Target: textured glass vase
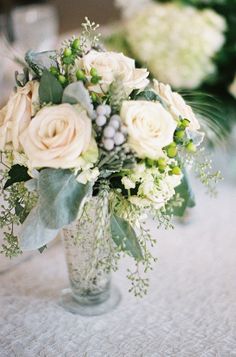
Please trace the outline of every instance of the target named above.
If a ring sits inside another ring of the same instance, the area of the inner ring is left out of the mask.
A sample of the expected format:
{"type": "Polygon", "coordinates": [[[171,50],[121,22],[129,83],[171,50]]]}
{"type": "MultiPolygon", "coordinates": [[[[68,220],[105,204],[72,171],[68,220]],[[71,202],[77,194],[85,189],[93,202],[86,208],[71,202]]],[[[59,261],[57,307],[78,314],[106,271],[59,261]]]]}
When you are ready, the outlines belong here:
{"type": "Polygon", "coordinates": [[[111,283],[111,275],[110,271],[111,263],[111,250],[112,244],[109,223],[108,205],[105,200],[102,209],[98,198],[92,198],[86,205],[79,219],[63,229],[62,233],[68,270],[70,285],[70,289],[63,290],[61,300],[63,307],[70,312],[87,316],[100,315],[113,309],[120,302],[120,292],[111,283]]]}

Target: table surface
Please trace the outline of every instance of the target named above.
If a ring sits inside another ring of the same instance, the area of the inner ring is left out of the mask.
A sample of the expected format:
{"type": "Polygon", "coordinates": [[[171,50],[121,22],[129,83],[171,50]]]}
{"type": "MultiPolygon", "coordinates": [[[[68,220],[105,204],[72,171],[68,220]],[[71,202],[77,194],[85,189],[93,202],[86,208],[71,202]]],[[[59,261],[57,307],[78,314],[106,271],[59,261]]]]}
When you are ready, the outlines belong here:
{"type": "Polygon", "coordinates": [[[137,299],[127,292],[129,283],[126,279],[125,274],[128,262],[122,261],[119,272],[114,274],[113,279],[122,293],[122,301],[114,311],[98,317],[83,317],[71,314],[63,310],[58,303],[60,292],[68,283],[62,247],[59,243],[53,246],[42,255],[36,254],[0,275],[1,286],[0,291],[0,357],[30,357],[34,356],[47,357],[164,357],[172,356],[183,357],[223,357],[236,356],[236,210],[236,186],[224,183],[220,186],[218,198],[214,199],[204,196],[204,189],[197,189],[197,207],[193,210],[188,225],[177,224],[174,231],[156,231],[153,224],[149,224],[158,241],[155,254],[159,258],[151,277],[151,282],[148,295],[142,299],[137,299]]]}

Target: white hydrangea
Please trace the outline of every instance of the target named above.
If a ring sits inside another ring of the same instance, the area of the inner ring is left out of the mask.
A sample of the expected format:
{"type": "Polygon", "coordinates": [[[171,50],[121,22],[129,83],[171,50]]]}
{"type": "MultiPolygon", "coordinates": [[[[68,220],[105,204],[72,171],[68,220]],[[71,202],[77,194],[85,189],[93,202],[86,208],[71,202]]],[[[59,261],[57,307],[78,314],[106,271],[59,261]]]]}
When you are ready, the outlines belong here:
{"type": "MultiPolygon", "coordinates": [[[[122,178],[122,183],[126,189],[135,188],[137,184],[138,190],[137,195],[131,195],[129,198],[130,202],[142,208],[150,208],[159,209],[165,205],[175,194],[175,188],[181,183],[182,175],[169,175],[168,170],[164,173],[160,173],[159,169],[156,167],[147,168],[144,163],[140,164],[137,164],[135,168],[131,174],[122,178]]],[[[170,159],[168,163],[177,163],[174,159],[170,159]]]]}
{"type": "Polygon", "coordinates": [[[236,74],[235,77],[232,83],[229,87],[229,92],[235,99],[236,97],[236,74]]]}
{"type": "Polygon", "coordinates": [[[115,0],[115,5],[119,8],[121,9],[122,15],[125,18],[129,18],[143,9],[143,8],[152,3],[152,0],[115,0]]]}
{"type": "Polygon", "coordinates": [[[136,58],[147,66],[153,74],[162,82],[171,84],[175,88],[197,88],[207,76],[212,75],[215,71],[215,66],[213,62],[214,55],[221,49],[225,39],[224,32],[226,28],[226,24],[224,18],[210,9],[200,10],[190,6],[183,6],[172,3],[159,4],[158,3],[147,7],[135,16],[127,21],[126,25],[127,39],[136,58]]]}

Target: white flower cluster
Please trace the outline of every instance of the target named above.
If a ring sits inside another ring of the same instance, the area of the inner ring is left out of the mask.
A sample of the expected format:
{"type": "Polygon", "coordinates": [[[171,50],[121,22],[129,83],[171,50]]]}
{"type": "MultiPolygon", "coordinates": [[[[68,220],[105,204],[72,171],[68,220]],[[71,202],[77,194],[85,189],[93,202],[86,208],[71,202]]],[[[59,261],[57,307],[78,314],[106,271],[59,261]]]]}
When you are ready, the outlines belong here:
{"type": "MultiPolygon", "coordinates": [[[[134,204],[142,208],[148,208],[152,207],[156,209],[160,209],[174,196],[175,192],[175,188],[180,184],[182,179],[182,175],[169,175],[167,168],[164,172],[160,173],[158,167],[154,167],[146,168],[144,163],[136,165],[129,175],[123,177],[122,182],[124,186],[127,190],[137,188],[138,186],[137,195],[132,195],[129,197],[129,201],[134,204]]],[[[167,165],[177,165],[177,160],[170,159],[167,165]]]]}
{"type": "Polygon", "coordinates": [[[158,78],[162,82],[171,84],[174,88],[196,88],[203,82],[206,77],[212,75],[216,70],[213,60],[214,56],[222,47],[225,40],[224,33],[226,26],[224,18],[209,9],[203,10],[199,10],[189,6],[183,6],[172,3],[159,4],[158,3],[147,7],[126,22],[126,27],[127,39],[132,51],[137,59],[141,62],[146,64],[154,76],[158,78]]]}

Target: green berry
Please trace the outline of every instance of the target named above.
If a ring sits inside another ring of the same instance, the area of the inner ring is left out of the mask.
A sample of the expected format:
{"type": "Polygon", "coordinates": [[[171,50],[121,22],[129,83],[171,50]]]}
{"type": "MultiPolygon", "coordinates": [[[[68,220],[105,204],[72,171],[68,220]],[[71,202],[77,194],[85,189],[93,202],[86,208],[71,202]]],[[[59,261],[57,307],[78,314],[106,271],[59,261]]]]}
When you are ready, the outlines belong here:
{"type": "Polygon", "coordinates": [[[172,147],[176,148],[177,146],[178,145],[174,142],[170,143],[168,147],[172,147]]]}
{"type": "Polygon", "coordinates": [[[181,130],[176,131],[175,134],[175,138],[180,140],[184,138],[185,134],[185,131],[181,129],[181,130]]]}
{"type": "Polygon", "coordinates": [[[78,38],[74,40],[72,44],[72,48],[76,50],[78,50],[80,47],[80,41],[78,38]]]}
{"type": "Polygon", "coordinates": [[[69,57],[63,57],[63,63],[67,65],[73,64],[74,60],[75,59],[71,56],[67,56],[69,57]]]}
{"type": "Polygon", "coordinates": [[[171,146],[170,145],[167,149],[167,153],[168,157],[172,158],[176,157],[178,149],[177,151],[177,147],[171,146]]]}
{"type": "Polygon", "coordinates": [[[50,68],[50,73],[54,75],[55,76],[57,76],[59,73],[58,68],[53,66],[51,67],[50,68]]]}
{"type": "Polygon", "coordinates": [[[151,167],[154,165],[154,160],[153,160],[149,158],[147,159],[146,160],[147,164],[150,168],[151,167]]]}
{"type": "Polygon", "coordinates": [[[171,174],[176,175],[180,175],[182,172],[180,168],[181,167],[176,166],[172,168],[171,173],[171,174]]]}
{"type": "Polygon", "coordinates": [[[177,123],[177,127],[180,127],[181,125],[181,120],[178,120],[177,123]]]}
{"type": "Polygon", "coordinates": [[[91,79],[91,83],[94,84],[98,84],[99,80],[100,82],[101,77],[99,76],[93,76],[91,79]]]}
{"type": "Polygon", "coordinates": [[[194,142],[189,142],[186,146],[186,150],[191,153],[195,153],[197,150],[196,146],[192,143],[194,142]]]}
{"type": "Polygon", "coordinates": [[[91,76],[93,77],[97,77],[98,75],[96,68],[91,68],[90,73],[91,76]]]}
{"type": "Polygon", "coordinates": [[[184,118],[181,122],[181,126],[184,128],[188,127],[190,123],[190,121],[188,119],[184,118]]]}
{"type": "Polygon", "coordinates": [[[159,165],[158,168],[161,173],[165,172],[166,166],[159,165]]]}
{"type": "Polygon", "coordinates": [[[70,57],[72,55],[72,51],[71,48],[66,48],[64,51],[63,55],[65,56],[63,57],[70,57]]]}
{"type": "Polygon", "coordinates": [[[165,158],[161,158],[159,159],[158,160],[158,166],[164,168],[165,168],[167,164],[166,163],[166,159],[165,158]]]}
{"type": "Polygon", "coordinates": [[[58,78],[59,81],[63,86],[66,82],[66,77],[62,75],[59,75],[58,78]]]}
{"type": "Polygon", "coordinates": [[[77,69],[76,76],[77,80],[84,80],[85,78],[85,72],[83,70],[79,69],[78,71],[77,69]]]}
{"type": "Polygon", "coordinates": [[[98,98],[97,99],[97,94],[93,92],[91,94],[92,101],[95,102],[96,102],[98,98]]]}

